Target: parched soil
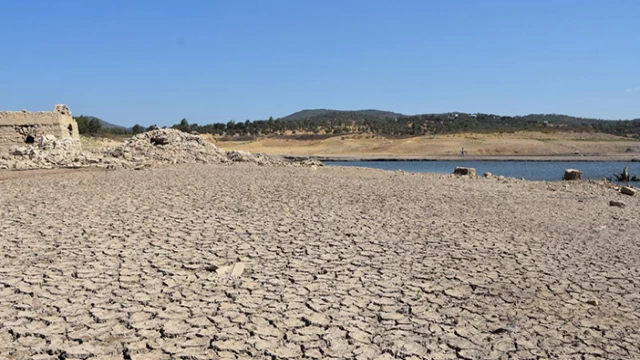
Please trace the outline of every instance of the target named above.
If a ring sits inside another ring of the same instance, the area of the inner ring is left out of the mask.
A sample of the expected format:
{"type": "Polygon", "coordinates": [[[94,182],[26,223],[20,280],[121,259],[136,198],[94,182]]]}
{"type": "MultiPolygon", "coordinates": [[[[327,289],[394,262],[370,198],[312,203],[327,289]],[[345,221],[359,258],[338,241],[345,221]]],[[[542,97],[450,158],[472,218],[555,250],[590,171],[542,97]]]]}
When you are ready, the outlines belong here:
{"type": "Polygon", "coordinates": [[[414,174],[350,168],[282,168],[212,165],[183,165],[139,171],[58,171],[47,175],[25,172],[0,179],[0,359],[80,359],[346,358],[471,359],[640,359],[640,199],[627,197],[597,184],[456,178],[442,175],[414,174]],[[233,265],[239,270],[234,276],[220,272],[220,266],[233,265]],[[625,208],[608,206],[611,199],[625,202],[625,208]]]}

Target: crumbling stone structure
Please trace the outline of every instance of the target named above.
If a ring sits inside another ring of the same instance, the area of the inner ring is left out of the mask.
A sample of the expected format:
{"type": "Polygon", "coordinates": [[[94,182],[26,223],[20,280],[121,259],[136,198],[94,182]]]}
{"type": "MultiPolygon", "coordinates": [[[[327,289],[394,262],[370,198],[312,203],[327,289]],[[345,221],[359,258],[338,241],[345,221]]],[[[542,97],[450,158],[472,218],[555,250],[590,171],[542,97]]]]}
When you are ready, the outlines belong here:
{"type": "Polygon", "coordinates": [[[72,113],[66,105],[62,104],[56,104],[52,112],[30,112],[26,110],[18,111],[0,111],[0,149],[18,145],[35,143],[40,136],[52,135],[59,139],[68,138],[74,138],[79,139],[78,125],[72,117],[72,113]]]}

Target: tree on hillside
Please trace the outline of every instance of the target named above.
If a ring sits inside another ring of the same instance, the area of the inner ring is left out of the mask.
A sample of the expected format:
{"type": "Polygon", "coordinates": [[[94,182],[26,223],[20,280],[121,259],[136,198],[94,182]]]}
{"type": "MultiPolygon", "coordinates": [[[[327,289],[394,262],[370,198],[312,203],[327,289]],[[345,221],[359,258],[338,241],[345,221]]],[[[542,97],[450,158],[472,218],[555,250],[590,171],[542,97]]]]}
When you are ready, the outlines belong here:
{"type": "Polygon", "coordinates": [[[80,134],[90,135],[94,135],[100,133],[102,129],[102,125],[99,119],[82,115],[74,118],[78,125],[78,130],[80,134]]]}
{"type": "Polygon", "coordinates": [[[134,135],[137,134],[144,132],[145,132],[145,128],[142,126],[138,124],[135,124],[132,128],[132,132],[134,135]]]}
{"type": "Polygon", "coordinates": [[[349,111],[327,111],[307,117],[284,120],[271,117],[267,120],[246,121],[237,123],[233,120],[223,123],[210,124],[199,126],[195,124],[191,125],[185,119],[172,127],[186,131],[232,136],[246,134],[259,135],[280,135],[290,132],[302,133],[306,132],[330,134],[336,135],[345,133],[385,135],[390,136],[416,136],[467,132],[486,133],[507,133],[517,131],[595,131],[640,138],[640,119],[624,121],[609,121],[578,118],[562,115],[553,115],[535,114],[524,116],[503,116],[491,114],[476,113],[472,114],[459,113],[428,114],[409,116],[402,115],[388,116],[371,115],[367,112],[349,111]]]}
{"type": "Polygon", "coordinates": [[[184,132],[189,132],[191,129],[189,123],[186,118],[183,118],[179,124],[171,126],[175,129],[177,129],[184,132]]]}

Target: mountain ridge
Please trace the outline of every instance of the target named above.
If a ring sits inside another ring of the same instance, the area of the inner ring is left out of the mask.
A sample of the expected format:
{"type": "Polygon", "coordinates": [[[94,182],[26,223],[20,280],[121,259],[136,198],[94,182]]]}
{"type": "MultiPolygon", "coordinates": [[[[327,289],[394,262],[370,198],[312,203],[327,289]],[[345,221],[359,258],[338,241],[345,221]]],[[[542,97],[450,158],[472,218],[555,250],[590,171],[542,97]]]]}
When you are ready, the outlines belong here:
{"type": "Polygon", "coordinates": [[[295,112],[284,117],[279,118],[279,120],[301,120],[317,116],[322,116],[333,113],[340,114],[355,114],[382,118],[387,117],[394,117],[407,116],[407,115],[390,111],[379,110],[375,109],[349,110],[323,109],[304,109],[299,111],[295,112]]]}
{"type": "Polygon", "coordinates": [[[576,120],[589,122],[610,121],[624,121],[628,120],[632,121],[640,119],[640,117],[631,119],[608,119],[583,117],[564,114],[550,113],[531,113],[523,115],[515,115],[511,116],[488,113],[471,113],[455,111],[447,112],[433,113],[405,114],[392,111],[373,109],[351,110],[323,109],[304,109],[277,119],[279,120],[301,120],[331,114],[350,115],[348,114],[358,115],[362,115],[381,118],[390,117],[396,118],[401,117],[428,116],[439,115],[443,116],[446,115],[462,115],[471,116],[479,114],[494,116],[518,118],[548,117],[561,122],[571,122],[576,120]]]}

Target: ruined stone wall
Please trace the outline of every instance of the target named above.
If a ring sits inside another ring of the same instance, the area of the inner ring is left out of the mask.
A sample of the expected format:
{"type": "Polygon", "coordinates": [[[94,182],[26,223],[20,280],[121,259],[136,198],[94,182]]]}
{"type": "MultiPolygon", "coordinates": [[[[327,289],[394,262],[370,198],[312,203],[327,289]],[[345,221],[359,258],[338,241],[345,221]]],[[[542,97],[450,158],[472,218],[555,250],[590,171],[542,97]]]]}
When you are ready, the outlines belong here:
{"type": "Polygon", "coordinates": [[[36,141],[38,137],[45,135],[53,135],[57,138],[74,138],[79,139],[79,135],[77,123],[72,117],[71,111],[64,105],[56,105],[53,112],[31,112],[24,110],[19,112],[13,111],[0,111],[0,148],[8,148],[14,145],[21,145],[32,141],[36,141]]]}

